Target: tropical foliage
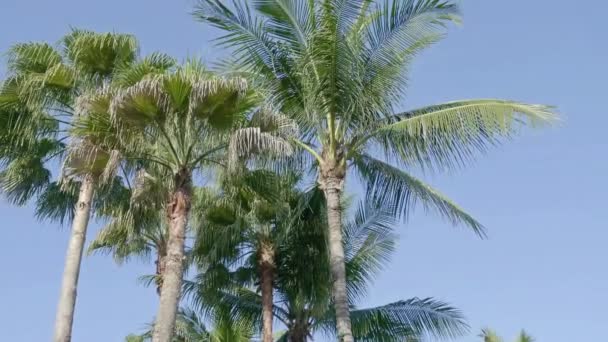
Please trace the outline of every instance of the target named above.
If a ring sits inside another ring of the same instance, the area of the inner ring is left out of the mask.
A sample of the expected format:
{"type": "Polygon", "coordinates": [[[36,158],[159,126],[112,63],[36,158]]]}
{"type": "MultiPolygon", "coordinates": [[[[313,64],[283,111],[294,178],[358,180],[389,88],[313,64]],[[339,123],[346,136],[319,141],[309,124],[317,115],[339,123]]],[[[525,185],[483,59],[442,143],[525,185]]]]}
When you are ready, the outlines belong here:
{"type": "Polygon", "coordinates": [[[173,64],[172,58],[159,54],[138,60],[138,42],[133,36],[121,34],[101,34],[75,29],[60,40],[58,49],[47,43],[24,43],[13,46],[8,53],[9,75],[0,88],[1,140],[9,147],[0,153],[0,191],[10,201],[21,206],[32,198],[36,198],[36,216],[62,222],[72,220],[72,233],[68,247],[55,328],[55,341],[70,341],[80,264],[91,208],[102,215],[107,203],[120,194],[115,192],[117,164],[119,155],[110,130],[102,140],[98,135],[88,134],[82,127],[96,126],[103,130],[108,118],[92,114],[82,108],[80,99],[90,91],[105,93],[128,77],[133,78],[164,70],[173,64]],[[52,182],[52,168],[62,164],[60,179],[52,182]],[[140,73],[134,73],[139,67],[140,73]]]}
{"type": "MultiPolygon", "coordinates": [[[[154,273],[144,278],[155,285],[160,300],[154,321],[143,334],[127,336],[129,342],[249,341],[254,340],[304,342],[318,335],[341,341],[414,341],[455,338],[469,331],[461,311],[435,298],[410,298],[371,308],[359,308],[374,279],[390,260],[396,238],[393,231],[419,204],[455,225],[462,224],[483,238],[486,229],[456,203],[412,174],[417,170],[442,171],[465,166],[480,153],[517,133],[520,127],[550,123],[557,117],[550,106],[495,99],[461,100],[414,109],[404,109],[408,71],[414,56],[442,38],[448,24],[460,21],[458,6],[450,1],[434,0],[253,0],[198,0],[193,16],[223,32],[217,42],[233,54],[214,71],[195,59],[181,63],[159,52],[141,58],[137,40],[131,35],[73,30],[55,45],[44,43],[18,43],[8,51],[8,76],[0,85],[0,193],[10,203],[22,206],[33,200],[37,218],[72,224],[55,327],[55,342],[70,342],[80,267],[90,216],[103,220],[103,227],[88,248],[90,253],[110,254],[119,264],[134,258],[155,262],[154,273]],[[346,186],[358,178],[365,190],[358,202],[346,195],[346,186]]],[[[481,337],[487,342],[502,342],[492,330],[483,330],[481,337]]],[[[534,341],[522,331],[517,342],[534,341]]]]}
{"type": "MultiPolygon", "coordinates": [[[[503,342],[505,341],[492,330],[490,329],[483,329],[481,334],[480,337],[482,337],[484,342],[503,342]]],[[[514,341],[517,342],[533,342],[536,340],[531,336],[524,330],[522,330],[514,341]]]]}
{"type": "Polygon", "coordinates": [[[250,78],[271,105],[300,126],[299,135],[291,139],[292,143],[307,153],[315,168],[319,186],[327,199],[327,215],[333,285],[333,299],[340,339],[347,342],[353,342],[348,301],[340,204],[345,182],[350,174],[358,176],[367,186],[366,196],[369,201],[394,204],[394,215],[406,216],[418,202],[444,216],[449,222],[465,224],[478,234],[483,236],[483,227],[453,202],[409,173],[410,168],[444,169],[465,164],[478,152],[513,134],[521,123],[537,124],[554,120],[554,115],[550,107],[496,99],[462,100],[405,111],[396,110],[403,102],[409,65],[415,55],[441,38],[447,23],[459,21],[459,8],[451,2],[435,0],[380,1],[350,0],[303,1],[287,0],[233,1],[229,6],[218,0],[199,0],[195,17],[221,30],[220,44],[235,51],[235,59],[228,64],[250,78]]]}

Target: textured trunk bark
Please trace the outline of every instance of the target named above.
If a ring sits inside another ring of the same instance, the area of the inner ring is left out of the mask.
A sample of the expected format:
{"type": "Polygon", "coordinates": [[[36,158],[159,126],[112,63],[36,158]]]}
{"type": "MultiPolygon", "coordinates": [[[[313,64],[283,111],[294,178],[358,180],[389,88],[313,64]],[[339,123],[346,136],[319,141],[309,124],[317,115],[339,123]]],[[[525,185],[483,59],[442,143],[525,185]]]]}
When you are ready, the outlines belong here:
{"type": "Polygon", "coordinates": [[[174,193],[168,206],[169,230],[169,237],[167,247],[167,253],[164,272],[159,306],[154,327],[153,342],[170,342],[174,334],[175,321],[177,316],[178,307],[181,295],[185,254],[184,255],[186,226],[190,209],[192,186],[190,173],[186,170],[182,170],[175,178],[176,185],[174,193]]]}
{"type": "Polygon", "coordinates": [[[165,272],[166,264],[166,255],[159,253],[157,256],[157,260],[155,261],[156,267],[156,280],[155,278],[156,288],[157,294],[160,296],[162,292],[163,278],[165,272]]]}
{"type": "Polygon", "coordinates": [[[79,193],[78,201],[75,208],[71,234],[66,256],[59,303],[56,315],[54,338],[54,342],[70,342],[74,315],[78,281],[87,228],[90,215],[92,198],[93,198],[95,185],[94,177],[87,175],[82,181],[79,193]]]}
{"type": "Polygon", "coordinates": [[[291,326],[289,333],[289,337],[288,341],[291,342],[306,342],[309,335],[306,328],[297,325],[292,327],[291,326]]]}
{"type": "Polygon", "coordinates": [[[332,277],[332,293],[336,316],[336,326],[338,333],[340,342],[355,342],[352,333],[346,286],[346,276],[344,251],[342,237],[342,225],[341,195],[343,187],[343,177],[331,175],[320,178],[320,185],[325,195],[327,206],[327,213],[329,233],[328,236],[329,240],[330,262],[332,277]]]}
{"type": "Polygon", "coordinates": [[[261,277],[262,303],[263,325],[262,338],[262,342],[273,342],[273,289],[274,267],[275,267],[274,260],[274,250],[272,245],[268,243],[262,243],[259,262],[261,277]]]}

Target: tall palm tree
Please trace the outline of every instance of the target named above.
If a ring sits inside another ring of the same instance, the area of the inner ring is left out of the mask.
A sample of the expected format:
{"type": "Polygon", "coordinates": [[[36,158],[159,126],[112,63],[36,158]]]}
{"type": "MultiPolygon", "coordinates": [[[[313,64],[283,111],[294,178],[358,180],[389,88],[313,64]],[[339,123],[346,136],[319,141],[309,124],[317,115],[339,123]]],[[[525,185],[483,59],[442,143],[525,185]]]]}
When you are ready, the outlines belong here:
{"type": "MultiPolygon", "coordinates": [[[[490,329],[482,329],[482,333],[479,336],[483,338],[485,342],[502,342],[504,341],[501,337],[496,334],[496,332],[490,329]]],[[[524,330],[522,330],[517,337],[515,341],[516,342],[533,342],[536,340],[531,336],[524,330]]]]}
{"type": "Polygon", "coordinates": [[[261,295],[262,332],[261,337],[263,342],[273,342],[273,296],[276,273],[276,255],[278,246],[291,238],[288,231],[282,227],[288,219],[287,215],[291,211],[295,195],[294,186],[299,178],[291,174],[278,176],[274,173],[263,170],[248,170],[242,165],[238,172],[233,171],[223,175],[221,182],[222,193],[214,206],[210,206],[198,224],[206,227],[197,235],[197,243],[193,251],[193,258],[203,265],[220,263],[237,264],[243,260],[247,260],[251,277],[256,279],[261,295]]]}
{"type": "Polygon", "coordinates": [[[0,134],[14,153],[3,154],[4,168],[0,176],[2,191],[8,199],[17,204],[23,204],[33,197],[38,196],[37,217],[60,220],[72,219],[72,230],[67,253],[56,320],[54,341],[70,341],[80,266],[88,222],[92,207],[99,209],[104,205],[100,199],[114,194],[103,190],[112,190],[114,169],[118,155],[112,151],[113,147],[105,144],[94,137],[74,133],[77,123],[89,120],[88,113],[79,107],[79,97],[92,89],[105,89],[118,82],[134,77],[145,69],[149,72],[167,67],[171,60],[163,55],[156,55],[144,61],[137,61],[138,45],[134,36],[121,34],[101,34],[75,29],[61,40],[58,49],[46,43],[24,43],[13,46],[9,52],[9,77],[3,83],[0,95],[0,110],[4,124],[0,134]],[[51,169],[58,161],[63,164],[63,181],[50,182],[51,169]],[[98,191],[97,204],[93,204],[96,187],[98,191]],[[136,64],[140,70],[132,69],[136,64]]]}
{"type": "Polygon", "coordinates": [[[168,228],[166,259],[160,302],[153,335],[153,342],[169,342],[173,334],[183,279],[185,236],[192,205],[193,183],[198,180],[205,180],[212,168],[225,165],[225,153],[229,146],[238,154],[242,139],[256,141],[258,147],[266,147],[285,153],[288,145],[280,139],[264,132],[257,128],[246,127],[246,117],[252,109],[252,100],[247,90],[247,83],[241,78],[225,78],[212,75],[198,62],[190,61],[173,72],[147,78],[121,91],[113,98],[110,109],[114,126],[118,127],[120,140],[125,148],[124,154],[146,163],[146,168],[154,167],[167,172],[170,191],[165,205],[168,228]],[[234,135],[233,130],[240,134],[234,135]]]}
{"type": "Polygon", "coordinates": [[[342,211],[340,204],[345,181],[352,170],[367,184],[367,198],[380,202],[392,201],[398,213],[405,215],[417,201],[437,211],[453,223],[463,222],[479,234],[483,233],[481,225],[441,194],[402,169],[416,166],[437,169],[463,165],[479,150],[484,150],[502,137],[510,136],[521,123],[540,123],[552,120],[554,115],[550,107],[496,99],[462,100],[405,111],[395,111],[403,99],[409,63],[416,54],[441,38],[446,23],[458,20],[458,7],[449,1],[431,0],[389,0],[378,2],[366,0],[331,0],[309,1],[287,0],[257,0],[250,5],[247,1],[233,0],[229,7],[219,0],[199,0],[195,13],[195,17],[214,26],[226,33],[219,39],[221,44],[234,49],[235,63],[256,82],[256,87],[276,109],[298,122],[302,134],[292,142],[309,153],[316,166],[319,186],[323,189],[327,203],[334,302],[340,339],[347,342],[353,341],[347,296],[341,225],[342,211]]]}

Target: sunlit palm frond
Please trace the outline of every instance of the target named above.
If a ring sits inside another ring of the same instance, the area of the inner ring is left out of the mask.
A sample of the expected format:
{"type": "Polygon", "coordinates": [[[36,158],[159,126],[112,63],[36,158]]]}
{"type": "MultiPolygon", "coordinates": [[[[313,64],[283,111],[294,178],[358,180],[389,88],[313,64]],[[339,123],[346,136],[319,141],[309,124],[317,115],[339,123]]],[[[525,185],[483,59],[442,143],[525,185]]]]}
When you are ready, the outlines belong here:
{"type": "Polygon", "coordinates": [[[372,130],[368,137],[375,140],[382,149],[394,151],[407,163],[425,167],[449,167],[455,163],[460,165],[472,158],[475,152],[484,151],[488,146],[499,142],[501,138],[508,138],[525,124],[536,126],[553,122],[557,119],[552,107],[541,105],[533,105],[510,101],[490,99],[486,100],[465,100],[427,107],[395,115],[376,129],[372,130]]]}
{"type": "Polygon", "coordinates": [[[24,73],[28,74],[30,73],[43,74],[50,69],[60,63],[62,63],[62,56],[53,46],[47,43],[20,43],[11,47],[8,53],[8,67],[11,72],[18,74],[24,73]]]}
{"type": "Polygon", "coordinates": [[[267,27],[266,23],[252,13],[250,7],[246,2],[236,1],[231,2],[236,12],[234,12],[220,1],[216,0],[201,0],[197,4],[193,14],[197,19],[207,22],[227,33],[220,38],[220,42],[227,47],[239,47],[236,51],[238,57],[241,63],[252,65],[271,72],[276,69],[277,64],[276,57],[277,50],[272,41],[267,31],[267,27]]]}
{"type": "Polygon", "coordinates": [[[266,17],[268,30],[271,34],[285,42],[289,42],[294,50],[305,50],[309,42],[309,37],[315,25],[316,15],[313,1],[283,0],[258,0],[253,3],[258,12],[266,17]]]}
{"type": "Polygon", "coordinates": [[[131,65],[124,66],[117,69],[115,74],[112,80],[115,85],[119,87],[128,87],[133,85],[150,75],[160,74],[168,71],[177,64],[175,59],[163,53],[153,53],[131,65]]]}
{"type": "Polygon", "coordinates": [[[139,50],[139,46],[137,40],[134,36],[126,34],[108,33],[98,33],[90,31],[77,29],[73,29],[71,33],[65,36],[63,40],[64,52],[67,58],[74,66],[78,70],[83,74],[89,75],[89,77],[109,77],[119,68],[136,60],[139,50]]]}

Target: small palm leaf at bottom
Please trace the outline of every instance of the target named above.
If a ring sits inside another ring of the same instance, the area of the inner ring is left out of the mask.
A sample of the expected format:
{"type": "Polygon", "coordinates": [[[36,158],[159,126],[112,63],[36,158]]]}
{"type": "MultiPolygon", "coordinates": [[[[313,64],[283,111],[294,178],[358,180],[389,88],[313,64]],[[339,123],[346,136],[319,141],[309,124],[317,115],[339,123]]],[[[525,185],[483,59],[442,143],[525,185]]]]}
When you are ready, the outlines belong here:
{"type": "Polygon", "coordinates": [[[503,342],[503,340],[500,336],[499,337],[495,331],[485,328],[487,329],[482,329],[482,331],[480,335],[479,336],[483,338],[485,342],[503,342]]]}
{"type": "Polygon", "coordinates": [[[519,342],[533,342],[536,340],[524,330],[522,330],[516,341],[519,342]]]}
{"type": "Polygon", "coordinates": [[[358,341],[388,342],[393,341],[417,341],[426,336],[442,339],[447,339],[461,336],[467,332],[469,328],[461,312],[446,303],[429,298],[422,299],[412,298],[369,309],[354,310],[351,315],[354,334],[358,341]]]}

